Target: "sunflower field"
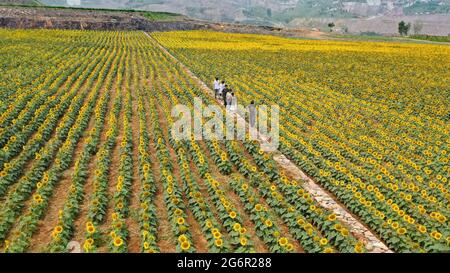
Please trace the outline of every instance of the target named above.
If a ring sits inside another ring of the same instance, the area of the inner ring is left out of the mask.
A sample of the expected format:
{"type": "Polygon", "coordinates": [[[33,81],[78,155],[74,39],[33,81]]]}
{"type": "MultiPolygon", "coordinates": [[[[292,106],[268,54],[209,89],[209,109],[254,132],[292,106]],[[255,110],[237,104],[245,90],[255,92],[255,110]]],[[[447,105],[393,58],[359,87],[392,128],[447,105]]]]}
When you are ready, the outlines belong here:
{"type": "Polygon", "coordinates": [[[176,140],[169,131],[175,120],[171,113],[172,106],[185,104],[194,112],[194,98],[201,98],[204,104],[221,104],[199,83],[199,78],[211,88],[213,78],[217,76],[226,80],[236,93],[240,104],[248,105],[252,99],[259,105],[279,104],[280,108],[280,143],[278,150],[303,171],[392,252],[450,252],[450,180],[450,47],[439,45],[337,41],[308,41],[268,36],[198,31],[160,33],[62,30],[0,30],[0,252],[70,252],[69,243],[79,244],[81,252],[184,252],[238,253],[264,252],[359,253],[372,252],[373,247],[332,209],[326,206],[274,159],[275,153],[263,152],[257,142],[246,136],[244,140],[176,140]]]}

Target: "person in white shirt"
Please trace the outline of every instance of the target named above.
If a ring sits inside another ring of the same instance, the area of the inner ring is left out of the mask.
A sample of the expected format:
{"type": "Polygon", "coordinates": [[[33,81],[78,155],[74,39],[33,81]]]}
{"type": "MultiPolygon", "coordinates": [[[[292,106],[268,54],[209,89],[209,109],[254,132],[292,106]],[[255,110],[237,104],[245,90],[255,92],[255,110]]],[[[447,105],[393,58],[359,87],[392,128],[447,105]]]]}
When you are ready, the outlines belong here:
{"type": "Polygon", "coordinates": [[[230,110],[234,112],[237,110],[237,98],[234,93],[233,91],[231,94],[232,95],[231,104],[230,110]]]}
{"type": "Polygon", "coordinates": [[[230,109],[231,107],[233,96],[231,91],[230,89],[228,93],[227,91],[226,98],[226,109],[230,109]]]}
{"type": "Polygon", "coordinates": [[[214,88],[215,96],[216,100],[219,95],[220,83],[220,82],[218,78],[219,77],[216,77],[213,84],[214,88]]]}

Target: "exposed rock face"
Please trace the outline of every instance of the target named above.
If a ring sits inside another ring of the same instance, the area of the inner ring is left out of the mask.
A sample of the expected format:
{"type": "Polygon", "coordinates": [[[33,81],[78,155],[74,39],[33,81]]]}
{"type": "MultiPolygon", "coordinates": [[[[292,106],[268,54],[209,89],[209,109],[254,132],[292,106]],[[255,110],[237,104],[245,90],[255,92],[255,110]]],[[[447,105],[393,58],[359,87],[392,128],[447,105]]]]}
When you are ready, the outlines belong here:
{"type": "Polygon", "coordinates": [[[151,21],[145,18],[138,13],[128,12],[114,12],[83,10],[59,9],[31,8],[24,8],[0,7],[0,27],[13,28],[27,28],[68,29],[103,30],[137,30],[150,31],[195,30],[207,29],[218,31],[236,33],[264,34],[294,37],[312,37],[317,38],[324,33],[299,29],[291,29],[263,26],[258,26],[224,23],[213,23],[205,21],[182,18],[180,20],[158,21],[151,21]]]}
{"type": "Polygon", "coordinates": [[[82,10],[46,9],[16,8],[4,7],[0,9],[0,27],[13,28],[38,28],[61,29],[75,29],[98,30],[133,30],[156,31],[185,30],[194,30],[207,28],[208,26],[202,23],[195,21],[182,19],[174,21],[151,21],[138,14],[130,12],[107,12],[82,10]]]}

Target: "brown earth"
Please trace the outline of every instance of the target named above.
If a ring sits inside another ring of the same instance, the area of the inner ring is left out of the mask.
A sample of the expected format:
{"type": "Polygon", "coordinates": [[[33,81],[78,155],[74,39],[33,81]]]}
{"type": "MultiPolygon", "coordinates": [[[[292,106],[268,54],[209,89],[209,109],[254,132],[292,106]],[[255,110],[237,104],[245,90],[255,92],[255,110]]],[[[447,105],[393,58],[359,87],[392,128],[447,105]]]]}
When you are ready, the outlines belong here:
{"type": "Polygon", "coordinates": [[[277,35],[289,37],[298,37],[319,38],[326,34],[319,31],[312,31],[304,29],[288,29],[264,26],[257,26],[227,23],[218,23],[191,19],[181,16],[165,20],[152,21],[146,18],[139,12],[114,11],[65,9],[51,8],[21,7],[5,7],[0,7],[0,27],[7,28],[13,28],[32,29],[36,28],[55,29],[107,30],[142,30],[150,32],[159,31],[190,30],[209,30],[238,33],[277,35]]]}

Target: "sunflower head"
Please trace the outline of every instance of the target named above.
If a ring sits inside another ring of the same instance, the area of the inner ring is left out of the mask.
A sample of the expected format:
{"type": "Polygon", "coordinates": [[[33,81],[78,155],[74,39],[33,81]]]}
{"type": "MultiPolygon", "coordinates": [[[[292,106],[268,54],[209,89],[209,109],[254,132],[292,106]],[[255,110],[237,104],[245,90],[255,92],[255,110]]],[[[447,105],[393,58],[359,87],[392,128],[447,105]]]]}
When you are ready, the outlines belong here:
{"type": "Polygon", "coordinates": [[[119,247],[123,245],[123,241],[122,238],[121,238],[118,236],[116,236],[113,241],[113,243],[115,247],[119,247]]]}
{"type": "Polygon", "coordinates": [[[236,218],[237,215],[236,212],[232,211],[229,213],[230,218],[232,218],[232,219],[236,218]]]}
{"type": "Polygon", "coordinates": [[[282,246],[286,246],[288,243],[288,241],[286,237],[281,237],[278,241],[279,245],[282,246]]]}
{"type": "Polygon", "coordinates": [[[235,231],[239,231],[241,229],[241,225],[239,223],[235,223],[233,226],[233,230],[235,231]]]}
{"type": "Polygon", "coordinates": [[[223,240],[221,239],[216,239],[215,241],[215,245],[218,247],[222,247],[223,245],[223,240]]]}
{"type": "Polygon", "coordinates": [[[183,217],[178,217],[177,220],[177,224],[181,225],[185,223],[185,221],[183,217]]]}
{"type": "Polygon", "coordinates": [[[330,216],[329,214],[327,218],[328,220],[329,221],[335,221],[336,219],[336,215],[334,214],[330,214],[330,216]]]}
{"type": "Polygon", "coordinates": [[[187,241],[183,241],[185,242],[182,242],[180,246],[183,251],[186,251],[190,249],[190,243],[187,241]]]}

